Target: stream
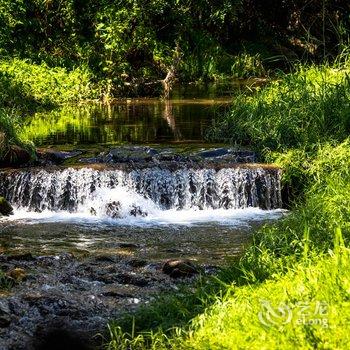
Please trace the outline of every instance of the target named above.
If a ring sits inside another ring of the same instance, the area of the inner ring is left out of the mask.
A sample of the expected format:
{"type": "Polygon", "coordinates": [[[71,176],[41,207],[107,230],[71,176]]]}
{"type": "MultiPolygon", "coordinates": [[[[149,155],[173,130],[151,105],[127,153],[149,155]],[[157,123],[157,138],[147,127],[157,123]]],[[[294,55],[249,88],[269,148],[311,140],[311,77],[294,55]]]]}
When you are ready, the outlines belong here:
{"type": "Polygon", "coordinates": [[[26,121],[23,133],[40,147],[38,164],[18,169],[4,169],[0,173],[0,196],[4,196],[14,208],[14,215],[0,218],[0,261],[2,269],[11,282],[11,288],[3,290],[0,300],[0,349],[33,349],[38,340],[43,339],[50,328],[66,328],[90,336],[105,330],[107,322],[148,302],[161,291],[177,291],[180,284],[194,281],[199,273],[212,274],[242,252],[249,241],[254,229],[283,215],[279,169],[273,166],[259,163],[256,155],[248,150],[239,150],[222,145],[205,143],[205,134],[216,114],[227,111],[231,96],[227,87],[177,89],[169,102],[153,99],[120,100],[107,107],[95,105],[71,106],[45,113],[37,113],[26,121]],[[191,273],[182,273],[181,268],[174,274],[166,274],[163,265],[168,259],[190,261],[196,266],[191,273]]]}

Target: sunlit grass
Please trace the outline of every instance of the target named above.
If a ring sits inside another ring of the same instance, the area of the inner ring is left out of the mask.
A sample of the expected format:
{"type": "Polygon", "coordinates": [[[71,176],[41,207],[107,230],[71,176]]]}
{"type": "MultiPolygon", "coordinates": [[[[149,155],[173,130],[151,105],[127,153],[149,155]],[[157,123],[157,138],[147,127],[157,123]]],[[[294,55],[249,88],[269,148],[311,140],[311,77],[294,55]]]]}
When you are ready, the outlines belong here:
{"type": "Polygon", "coordinates": [[[296,72],[292,74],[282,74],[279,79],[270,83],[268,87],[257,91],[251,95],[244,94],[234,98],[231,112],[225,115],[219,116],[208,136],[214,140],[225,140],[229,142],[247,145],[263,151],[263,149],[284,151],[290,148],[309,147],[319,142],[332,140],[342,141],[348,136],[350,129],[350,66],[348,61],[336,66],[314,66],[307,68],[303,66],[296,68],[296,72]]]}

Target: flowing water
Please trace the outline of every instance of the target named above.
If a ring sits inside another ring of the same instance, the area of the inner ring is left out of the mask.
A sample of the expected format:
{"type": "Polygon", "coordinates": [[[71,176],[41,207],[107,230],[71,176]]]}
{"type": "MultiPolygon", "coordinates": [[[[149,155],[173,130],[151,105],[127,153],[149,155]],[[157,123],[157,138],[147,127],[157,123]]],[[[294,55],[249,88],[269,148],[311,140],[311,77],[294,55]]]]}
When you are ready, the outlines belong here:
{"type": "Polygon", "coordinates": [[[101,252],[104,241],[107,250],[112,243],[135,243],[142,239],[154,258],[157,250],[164,259],[166,257],[161,252],[176,246],[180,255],[202,256],[201,260],[215,256],[220,252],[237,252],[240,243],[247,241],[249,224],[277,217],[281,212],[280,173],[278,169],[242,167],[215,169],[197,169],[187,168],[174,170],[154,167],[128,171],[110,168],[96,170],[92,168],[67,168],[56,170],[37,169],[4,172],[0,177],[0,193],[10,201],[15,209],[15,215],[2,221],[8,225],[3,228],[2,245],[8,244],[13,251],[14,246],[38,251],[40,246],[45,250],[57,252],[61,249],[71,247],[76,250],[82,248],[101,252]],[[154,253],[151,252],[153,243],[160,240],[165,248],[154,247],[154,253]],[[19,228],[26,232],[21,243],[20,234],[11,234],[19,228]],[[9,244],[9,239],[18,242],[9,244]],[[56,225],[62,228],[62,235],[56,225]],[[51,226],[53,232],[47,233],[51,226]],[[55,247],[50,248],[50,241],[55,247]],[[220,241],[222,245],[214,243],[220,241]],[[204,258],[202,250],[206,252],[204,258]],[[72,225],[69,230],[69,221],[72,225]]]}
{"type": "Polygon", "coordinates": [[[205,134],[214,116],[227,110],[230,97],[226,90],[214,90],[204,93],[196,90],[194,96],[179,89],[173,99],[167,102],[153,99],[119,101],[107,107],[97,105],[69,106],[49,112],[38,113],[28,119],[22,134],[40,146],[64,149],[74,151],[59,154],[47,152],[40,166],[18,169],[3,169],[0,173],[0,196],[4,196],[14,208],[14,215],[0,218],[0,268],[12,278],[24,275],[0,301],[0,349],[32,349],[30,342],[38,337],[38,331],[63,324],[67,329],[87,332],[86,339],[104,330],[108,321],[152,299],[152,295],[161,291],[178,290],[178,281],[162,272],[162,264],[169,259],[190,259],[200,265],[204,273],[213,273],[230,259],[242,253],[254,230],[269,220],[276,220],[283,214],[281,197],[280,170],[273,166],[253,163],[257,160],[253,152],[221,148],[204,151],[220,145],[205,144],[205,134]],[[179,152],[178,146],[187,151],[179,152]],[[64,160],[74,154],[73,159],[64,160]]]}
{"type": "MultiPolygon", "coordinates": [[[[200,256],[204,260],[225,250],[232,253],[232,249],[237,252],[250,235],[249,228],[281,214],[280,173],[261,167],[227,166],[219,170],[204,166],[195,169],[188,165],[176,170],[157,164],[153,167],[126,171],[116,169],[64,168],[52,170],[35,168],[0,174],[0,194],[6,197],[15,208],[15,213],[12,217],[0,220],[1,242],[4,251],[9,248],[39,252],[79,249],[82,243],[92,251],[101,250],[101,242],[120,242],[128,231],[127,242],[147,241],[150,248],[154,243],[152,237],[158,237],[169,246],[177,245],[181,256],[186,256],[186,251],[193,251],[188,256],[200,256]],[[96,231],[104,231],[103,238],[99,243],[96,231]],[[217,238],[222,244],[213,244],[217,238]],[[181,251],[181,245],[188,247],[181,251]],[[79,239],[83,236],[83,243],[79,239]]],[[[215,115],[226,112],[232,97],[232,85],[215,85],[207,87],[200,86],[175,89],[171,100],[149,99],[116,100],[111,106],[88,105],[80,106],[67,106],[59,110],[38,113],[28,119],[22,133],[40,146],[76,148],[81,147],[106,147],[110,144],[157,144],[164,148],[173,143],[181,143],[183,147],[205,147],[205,134],[215,115]]]]}

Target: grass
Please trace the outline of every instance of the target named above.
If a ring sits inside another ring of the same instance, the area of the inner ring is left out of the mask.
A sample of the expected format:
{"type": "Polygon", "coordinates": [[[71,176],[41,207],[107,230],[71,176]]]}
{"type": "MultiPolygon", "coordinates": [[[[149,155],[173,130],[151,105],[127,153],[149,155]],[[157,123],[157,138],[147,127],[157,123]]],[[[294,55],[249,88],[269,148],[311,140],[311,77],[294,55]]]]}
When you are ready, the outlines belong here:
{"type": "Polygon", "coordinates": [[[0,107],[0,161],[5,158],[13,145],[19,146],[34,154],[34,145],[30,142],[20,136],[19,125],[19,119],[17,114],[13,111],[6,109],[0,107]]]}
{"type": "Polygon", "coordinates": [[[276,162],[284,169],[283,180],[285,187],[295,188],[290,214],[275,224],[265,226],[254,234],[253,242],[240,259],[224,269],[215,278],[204,278],[196,285],[172,295],[162,296],[133,315],[129,315],[109,325],[110,333],[106,349],[314,349],[348,349],[350,342],[349,334],[350,326],[350,277],[349,273],[350,259],[349,243],[350,237],[350,140],[348,136],[349,101],[348,88],[348,62],[342,67],[312,67],[307,70],[303,68],[251,96],[246,96],[234,101],[231,113],[225,116],[216,124],[213,135],[228,135],[227,140],[237,140],[250,146],[264,148],[264,159],[276,162]],[[301,316],[300,311],[309,313],[301,316]],[[323,308],[323,315],[318,311],[323,308]]]}
{"type": "Polygon", "coordinates": [[[261,89],[250,95],[244,94],[234,98],[231,112],[218,118],[208,137],[212,140],[217,140],[249,146],[260,150],[264,149],[276,151],[285,151],[291,148],[300,148],[311,147],[317,143],[332,140],[342,141],[350,132],[350,80],[349,76],[350,70],[350,59],[332,66],[328,65],[307,67],[299,66],[293,74],[281,74],[279,79],[270,83],[268,87],[261,89]]]}
{"type": "Polygon", "coordinates": [[[58,67],[48,67],[45,63],[39,64],[33,64],[31,61],[15,58],[5,59],[0,60],[0,84],[2,91],[0,98],[0,102],[11,104],[14,106],[22,105],[24,99],[25,105],[35,104],[41,106],[56,106],[63,103],[74,102],[99,97],[99,92],[92,82],[92,76],[87,68],[81,67],[71,70],[58,67]]]}

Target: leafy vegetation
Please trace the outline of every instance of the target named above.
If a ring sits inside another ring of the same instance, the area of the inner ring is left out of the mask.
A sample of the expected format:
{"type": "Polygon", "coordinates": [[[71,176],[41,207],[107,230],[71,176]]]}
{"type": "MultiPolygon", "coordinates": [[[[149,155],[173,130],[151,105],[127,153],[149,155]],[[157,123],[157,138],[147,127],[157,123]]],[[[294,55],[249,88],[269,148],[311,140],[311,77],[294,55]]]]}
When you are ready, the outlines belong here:
{"type": "Polygon", "coordinates": [[[122,1],[102,0],[98,1],[64,0],[41,1],[37,0],[0,0],[0,7],[0,54],[28,58],[40,64],[45,61],[50,67],[58,66],[70,69],[81,65],[88,66],[94,77],[102,82],[106,94],[142,94],[149,92],[143,83],[164,78],[169,70],[173,70],[181,81],[218,78],[222,76],[241,76],[265,74],[270,68],[287,68],[290,60],[303,58],[316,60],[337,55],[347,43],[349,29],[348,4],[346,0],[330,1],[311,1],[306,4],[300,0],[286,2],[245,0],[207,2],[202,0],[195,1],[179,0],[132,0],[122,1]]]}

